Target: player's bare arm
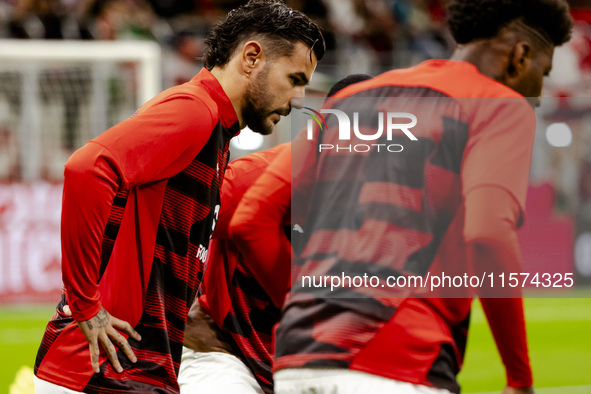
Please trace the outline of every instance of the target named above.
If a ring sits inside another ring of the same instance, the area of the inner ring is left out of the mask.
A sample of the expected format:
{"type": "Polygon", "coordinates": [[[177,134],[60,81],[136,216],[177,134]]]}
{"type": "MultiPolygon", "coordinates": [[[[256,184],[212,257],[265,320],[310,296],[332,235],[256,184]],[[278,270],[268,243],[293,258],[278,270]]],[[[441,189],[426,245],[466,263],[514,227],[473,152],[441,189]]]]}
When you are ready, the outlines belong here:
{"type": "Polygon", "coordinates": [[[140,341],[141,337],[131,326],[128,322],[116,318],[112,316],[103,307],[92,319],[76,322],[89,343],[91,362],[92,367],[95,372],[100,372],[99,363],[99,343],[106,352],[109,359],[114,368],[120,374],[123,370],[117,356],[117,350],[115,346],[119,347],[132,363],[136,363],[137,359],[127,340],[119,331],[122,331],[134,339],[140,341]]]}

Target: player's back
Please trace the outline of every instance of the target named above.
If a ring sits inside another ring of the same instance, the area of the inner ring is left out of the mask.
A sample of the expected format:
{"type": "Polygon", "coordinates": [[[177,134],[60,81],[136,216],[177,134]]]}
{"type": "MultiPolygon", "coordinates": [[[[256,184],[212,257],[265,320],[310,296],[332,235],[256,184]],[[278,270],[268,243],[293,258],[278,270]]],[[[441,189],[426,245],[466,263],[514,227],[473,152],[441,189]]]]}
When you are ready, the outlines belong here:
{"type": "Polygon", "coordinates": [[[393,286],[397,277],[425,276],[428,271],[469,272],[462,234],[464,215],[462,203],[464,192],[478,182],[472,174],[482,169],[464,169],[467,156],[473,154],[471,142],[481,138],[502,108],[515,103],[523,112],[528,103],[515,92],[501,84],[480,74],[473,65],[461,62],[430,61],[410,69],[392,71],[342,90],[329,108],[347,114],[352,126],[347,135],[337,114],[325,116],[327,129],[309,143],[317,157],[310,178],[298,180],[294,187],[302,190],[298,183],[313,184],[305,218],[306,241],[296,261],[300,274],[294,283],[277,332],[277,369],[293,367],[333,367],[357,369],[401,380],[422,383],[442,377],[441,387],[457,390],[455,379],[462,357],[472,294],[467,290],[452,294],[458,298],[418,298],[417,286],[393,286]]]}

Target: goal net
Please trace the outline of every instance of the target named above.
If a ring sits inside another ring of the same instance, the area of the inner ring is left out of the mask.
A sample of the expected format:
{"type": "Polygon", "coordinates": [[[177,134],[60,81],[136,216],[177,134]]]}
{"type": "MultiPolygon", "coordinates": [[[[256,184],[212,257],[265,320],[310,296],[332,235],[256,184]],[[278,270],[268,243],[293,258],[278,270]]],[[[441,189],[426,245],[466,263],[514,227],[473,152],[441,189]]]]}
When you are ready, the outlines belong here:
{"type": "Polygon", "coordinates": [[[73,151],[111,126],[131,116],[141,104],[157,94],[161,90],[160,48],[156,43],[146,42],[45,41],[17,40],[0,40],[0,306],[7,303],[44,302],[58,300],[61,286],[60,216],[61,198],[64,164],[73,151]]]}
{"type": "Polygon", "coordinates": [[[160,48],[156,43],[140,41],[65,41],[31,40],[0,40],[0,182],[45,180],[61,182],[63,175],[63,166],[73,151],[108,128],[132,115],[140,105],[158,93],[161,89],[160,48]]]}

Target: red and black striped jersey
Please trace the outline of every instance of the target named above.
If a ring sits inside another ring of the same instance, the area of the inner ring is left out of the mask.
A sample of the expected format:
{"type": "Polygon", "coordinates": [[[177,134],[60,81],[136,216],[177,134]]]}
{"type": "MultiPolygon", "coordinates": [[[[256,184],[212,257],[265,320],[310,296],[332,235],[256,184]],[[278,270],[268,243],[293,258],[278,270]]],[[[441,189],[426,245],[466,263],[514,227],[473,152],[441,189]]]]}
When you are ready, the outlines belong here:
{"type": "MultiPolygon", "coordinates": [[[[423,289],[385,286],[387,278],[445,272],[452,276],[472,272],[466,252],[464,232],[472,219],[465,216],[465,201],[473,190],[490,186],[507,191],[511,197],[508,203],[524,207],[535,126],[533,111],[527,100],[506,86],[479,73],[476,67],[469,63],[433,60],[408,69],[395,70],[344,89],[328,105],[347,114],[366,138],[352,136],[347,140],[340,139],[340,118],[326,115],[326,130],[315,135],[313,141],[304,141],[313,153],[293,157],[313,159],[303,165],[305,177],[295,176],[292,187],[297,192],[310,190],[306,202],[304,244],[295,261],[299,275],[293,278],[292,289],[276,332],[276,357],[274,369],[305,367],[350,368],[413,383],[444,388],[459,393],[456,376],[462,366],[473,290],[466,289],[453,293],[456,298],[442,297],[436,292],[422,298],[414,296],[423,289]],[[367,137],[378,129],[379,112],[416,115],[415,142],[399,130],[369,142],[367,137]],[[331,283],[321,285],[323,278],[343,278],[344,285],[331,288],[331,283]],[[363,277],[378,277],[378,284],[363,284],[363,277]],[[347,284],[345,277],[360,279],[361,285],[347,284]]],[[[520,213],[509,219],[516,226],[520,213]]]]}
{"type": "MultiPolygon", "coordinates": [[[[227,230],[229,222],[244,194],[267,168],[270,162],[278,156],[287,154],[291,144],[283,144],[265,151],[251,154],[231,162],[227,169],[221,194],[221,207],[215,232],[210,244],[207,267],[201,288],[204,295],[200,299],[202,305],[219,327],[231,336],[236,346],[236,355],[249,367],[263,390],[267,393],[273,393],[273,388],[271,366],[273,354],[272,343],[272,329],[279,320],[280,308],[274,305],[270,297],[252,272],[252,264],[238,252],[235,243],[228,238],[227,230]]],[[[289,272],[290,262],[286,260],[284,270],[289,272]]],[[[286,225],[290,226],[286,217],[286,225]]]]}
{"type": "MultiPolygon", "coordinates": [[[[216,253],[217,257],[211,260],[212,265],[236,259],[236,264],[228,280],[227,292],[231,303],[219,327],[225,332],[231,336],[234,345],[234,352],[252,372],[263,391],[269,394],[273,393],[272,367],[273,352],[272,331],[274,326],[278,323],[280,315],[280,309],[273,304],[269,296],[250,272],[248,265],[241,257],[232,242],[226,238],[212,241],[211,252],[215,252],[217,248],[225,249],[216,253]]],[[[216,308],[216,297],[199,298],[203,305],[206,301],[206,308],[216,308]]]]}
{"type": "Polygon", "coordinates": [[[76,152],[66,164],[62,218],[62,268],[67,300],[74,318],[79,321],[89,319],[103,307],[113,316],[129,322],[142,336],[142,341],[128,340],[139,361],[133,365],[119,349],[118,356],[125,371],[117,374],[101,349],[99,373],[94,373],[90,365],[88,344],[74,321],[57,313],[49,323],[37,356],[35,371],[38,378],[72,389],[89,393],[120,392],[146,392],[177,393],[179,389],[177,381],[187,314],[202,279],[208,244],[220,205],[219,193],[229,154],[229,140],[239,132],[237,117],[230,101],[213,75],[204,69],[188,83],[166,90],[142,106],[134,116],[108,130],[76,152]]]}

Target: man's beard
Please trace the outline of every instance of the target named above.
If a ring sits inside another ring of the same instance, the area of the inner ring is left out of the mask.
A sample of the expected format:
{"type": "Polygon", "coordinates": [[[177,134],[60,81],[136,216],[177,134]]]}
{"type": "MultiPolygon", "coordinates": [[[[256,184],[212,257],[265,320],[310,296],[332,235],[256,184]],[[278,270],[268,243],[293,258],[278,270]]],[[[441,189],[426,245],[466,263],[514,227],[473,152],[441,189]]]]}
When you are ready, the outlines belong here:
{"type": "Polygon", "coordinates": [[[242,110],[242,116],[247,126],[253,131],[263,135],[267,135],[271,134],[274,128],[274,124],[269,120],[269,116],[273,112],[270,108],[272,102],[272,98],[265,88],[267,84],[268,76],[268,69],[264,69],[258,77],[248,85],[244,96],[245,104],[242,110]]]}

